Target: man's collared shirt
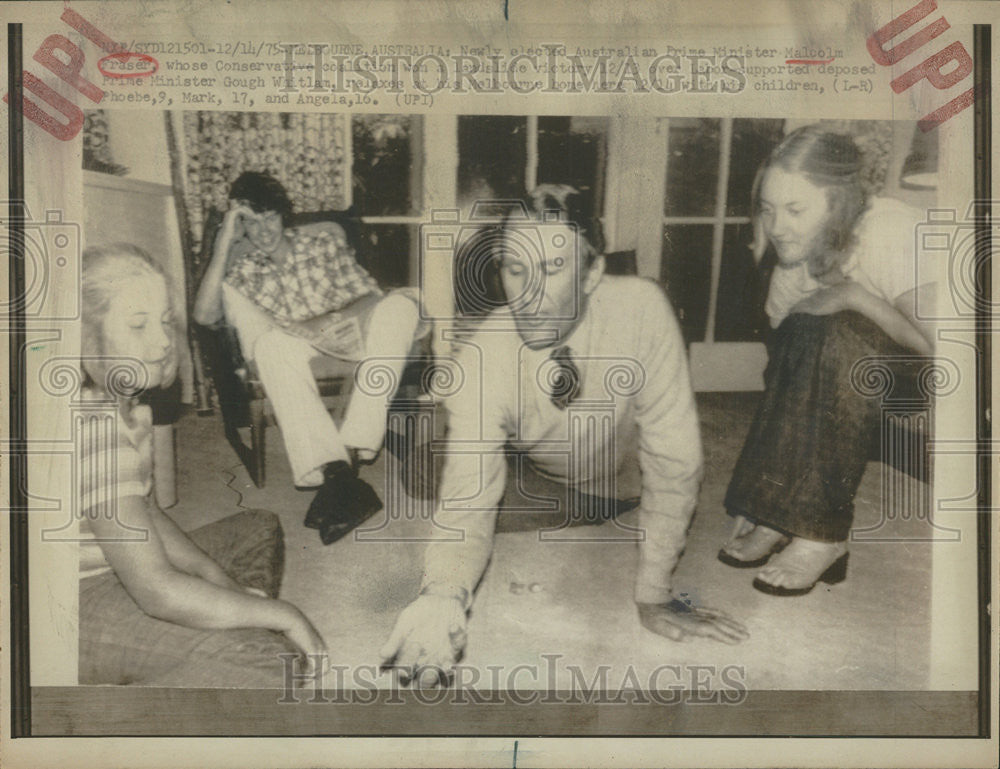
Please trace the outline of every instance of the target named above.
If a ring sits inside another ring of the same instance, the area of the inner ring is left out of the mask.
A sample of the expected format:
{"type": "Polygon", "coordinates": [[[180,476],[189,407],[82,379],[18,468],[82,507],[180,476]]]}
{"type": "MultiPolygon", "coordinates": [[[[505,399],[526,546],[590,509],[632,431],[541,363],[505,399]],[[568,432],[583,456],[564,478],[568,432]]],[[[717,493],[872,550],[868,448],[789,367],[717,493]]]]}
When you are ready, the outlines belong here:
{"type": "Polygon", "coordinates": [[[305,226],[286,231],[284,237],[287,247],[269,255],[258,251],[252,251],[234,261],[227,271],[225,283],[235,289],[280,323],[303,321],[343,308],[357,299],[380,290],[377,282],[358,264],[341,227],[331,224],[305,226]]]}
{"type": "Polygon", "coordinates": [[[377,283],[358,263],[341,229],[338,225],[324,223],[304,226],[286,231],[285,236],[291,246],[279,263],[255,250],[234,258],[221,288],[226,319],[238,332],[242,353],[248,358],[253,358],[256,340],[263,334],[277,326],[287,328],[296,320],[309,319],[333,310],[338,310],[365,296],[382,293],[377,283]]]}

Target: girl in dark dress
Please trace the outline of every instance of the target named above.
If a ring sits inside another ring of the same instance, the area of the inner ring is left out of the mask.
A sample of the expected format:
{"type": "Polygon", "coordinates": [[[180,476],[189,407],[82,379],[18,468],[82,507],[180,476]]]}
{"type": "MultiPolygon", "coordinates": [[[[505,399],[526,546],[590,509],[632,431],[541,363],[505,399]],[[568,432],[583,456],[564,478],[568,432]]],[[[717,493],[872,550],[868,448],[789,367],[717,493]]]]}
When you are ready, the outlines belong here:
{"type": "Polygon", "coordinates": [[[718,554],[721,561],[739,568],[763,567],[754,581],[755,588],[775,595],[799,595],[810,591],[817,581],[835,583],[845,579],[848,559],[847,541],[853,518],[853,500],[879,430],[880,405],[852,381],[852,371],[862,358],[932,353],[932,331],[914,316],[915,303],[929,300],[934,285],[916,285],[914,226],[920,221],[916,211],[893,199],[867,198],[860,180],[861,156],[852,138],[809,126],[791,133],[772,153],[759,172],[754,188],[754,213],[762,247],[771,244],[779,256],[768,293],[767,310],[775,331],[770,342],[765,391],[724,500],[729,513],[737,517],[737,529],[718,554]]]}

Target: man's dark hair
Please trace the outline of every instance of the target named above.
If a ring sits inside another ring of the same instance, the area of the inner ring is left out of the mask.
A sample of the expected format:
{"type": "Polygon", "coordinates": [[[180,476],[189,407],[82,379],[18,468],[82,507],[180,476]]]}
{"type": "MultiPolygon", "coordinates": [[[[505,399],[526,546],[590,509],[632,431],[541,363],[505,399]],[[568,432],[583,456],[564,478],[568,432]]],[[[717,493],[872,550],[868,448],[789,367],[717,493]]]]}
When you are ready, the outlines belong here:
{"type": "MultiPolygon", "coordinates": [[[[544,184],[539,186],[528,195],[527,202],[529,208],[539,221],[548,213],[557,212],[561,221],[575,226],[583,241],[582,247],[583,255],[582,264],[585,270],[591,267],[598,256],[603,255],[606,247],[603,230],[600,220],[593,211],[593,199],[568,185],[544,184]]],[[[508,213],[501,226],[506,229],[514,221],[508,213]]]]}
{"type": "Polygon", "coordinates": [[[274,211],[280,214],[284,225],[288,226],[293,210],[292,203],[283,185],[271,175],[259,172],[243,172],[233,183],[230,188],[229,199],[245,201],[254,212],[259,213],[267,211],[274,211]]]}

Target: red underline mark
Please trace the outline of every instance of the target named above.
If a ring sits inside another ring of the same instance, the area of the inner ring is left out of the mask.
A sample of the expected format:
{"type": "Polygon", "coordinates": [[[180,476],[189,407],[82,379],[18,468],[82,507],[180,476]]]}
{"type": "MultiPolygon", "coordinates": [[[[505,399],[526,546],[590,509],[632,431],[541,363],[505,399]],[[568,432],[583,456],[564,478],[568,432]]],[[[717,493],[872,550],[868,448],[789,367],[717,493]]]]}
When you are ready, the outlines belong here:
{"type": "Polygon", "coordinates": [[[819,65],[828,64],[835,60],[833,58],[824,60],[802,59],[790,59],[786,60],[786,64],[791,65],[819,65]]]}
{"type": "Polygon", "coordinates": [[[153,74],[159,69],[159,63],[151,56],[144,54],[133,52],[124,51],[111,54],[100,59],[97,65],[100,72],[107,77],[123,79],[145,77],[153,74]],[[126,65],[133,58],[149,66],[151,69],[124,72],[109,71],[104,68],[104,63],[110,61],[116,61],[126,65]]]}

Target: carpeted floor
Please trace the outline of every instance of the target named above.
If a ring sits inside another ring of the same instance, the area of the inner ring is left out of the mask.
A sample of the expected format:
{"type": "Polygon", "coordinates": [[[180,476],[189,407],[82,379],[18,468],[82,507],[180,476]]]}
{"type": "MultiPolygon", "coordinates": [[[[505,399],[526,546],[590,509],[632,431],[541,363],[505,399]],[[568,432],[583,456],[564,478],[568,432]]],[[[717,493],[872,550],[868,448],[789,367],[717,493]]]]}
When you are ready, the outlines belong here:
{"type": "MultiPolygon", "coordinates": [[[[735,570],[720,563],[715,556],[732,525],[720,506],[758,395],[708,393],[698,397],[706,460],[705,479],[684,555],[675,574],[675,592],[699,604],[724,610],[747,624],[752,637],[737,647],[700,639],[677,644],[641,629],[631,598],[637,553],[625,527],[635,524],[635,512],[623,515],[621,524],[573,529],[579,541],[544,541],[534,530],[500,533],[470,619],[465,684],[485,688],[510,687],[512,675],[519,688],[562,688],[597,679],[600,688],[742,686],[751,689],[925,689],[930,665],[930,546],[917,540],[925,523],[908,511],[927,487],[878,463],[870,463],[857,498],[855,535],[867,541],[853,541],[847,581],[831,588],[822,584],[804,598],[767,597],[750,586],[755,570],[735,570]],[[883,485],[890,482],[910,496],[909,504],[881,503],[883,485]]],[[[278,428],[269,428],[266,488],[256,489],[224,437],[219,417],[188,414],[177,425],[179,503],[168,512],[187,530],[233,512],[239,506],[270,509],[282,516],[288,549],[282,596],[302,608],[326,638],[334,663],[364,672],[364,679],[388,686],[388,673],[373,671],[397,615],[416,595],[422,570],[423,534],[430,525],[428,505],[409,505],[410,516],[376,515],[362,532],[325,548],[302,521],[313,493],[294,489],[278,428]]],[[[387,509],[400,510],[394,483],[386,496],[386,475],[397,472],[396,461],[386,454],[362,473],[388,503],[387,509]]],[[[350,673],[341,685],[352,687],[350,673]]]]}

